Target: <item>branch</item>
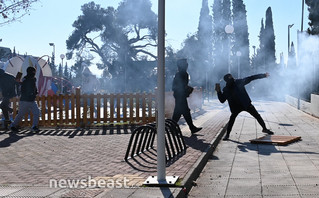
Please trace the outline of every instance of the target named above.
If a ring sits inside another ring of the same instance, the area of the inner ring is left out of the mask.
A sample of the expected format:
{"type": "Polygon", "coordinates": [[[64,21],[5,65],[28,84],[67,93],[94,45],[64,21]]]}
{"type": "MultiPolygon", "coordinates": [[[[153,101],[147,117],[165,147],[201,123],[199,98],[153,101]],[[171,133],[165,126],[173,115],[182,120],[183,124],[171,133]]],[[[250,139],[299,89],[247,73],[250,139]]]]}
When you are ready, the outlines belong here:
{"type": "Polygon", "coordinates": [[[154,58],[154,59],[158,59],[156,58],[158,57],[153,54],[147,51],[140,49],[142,50],[136,50],[136,54],[141,53],[147,54],[148,55],[154,58]]]}
{"type": "Polygon", "coordinates": [[[153,47],[157,47],[157,45],[155,44],[148,43],[144,45],[131,46],[133,47],[131,48],[142,48],[150,46],[153,47]]]}

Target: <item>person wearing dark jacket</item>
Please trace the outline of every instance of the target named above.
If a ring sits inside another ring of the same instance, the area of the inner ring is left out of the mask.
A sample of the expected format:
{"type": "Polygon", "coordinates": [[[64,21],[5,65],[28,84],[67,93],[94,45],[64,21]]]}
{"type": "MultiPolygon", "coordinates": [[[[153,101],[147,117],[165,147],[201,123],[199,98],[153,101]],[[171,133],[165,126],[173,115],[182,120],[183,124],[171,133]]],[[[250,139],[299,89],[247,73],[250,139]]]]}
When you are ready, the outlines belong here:
{"type": "Polygon", "coordinates": [[[39,115],[39,111],[38,106],[35,100],[38,93],[36,85],[36,79],[35,75],[36,73],[36,69],[32,67],[28,67],[27,70],[27,74],[23,79],[21,85],[21,94],[19,106],[19,112],[11,126],[11,131],[13,132],[17,132],[19,131],[17,127],[19,123],[23,118],[25,114],[29,113],[31,111],[33,115],[33,123],[31,129],[31,131],[37,132],[39,131],[38,127],[39,115]]]}
{"type": "Polygon", "coordinates": [[[257,79],[266,78],[269,76],[269,72],[264,74],[260,74],[254,75],[241,79],[234,79],[231,74],[227,74],[223,77],[226,82],[226,85],[221,92],[220,84],[216,84],[215,89],[217,92],[218,98],[221,103],[223,103],[227,100],[229,104],[231,115],[228,123],[227,130],[224,140],[228,140],[231,131],[236,118],[241,111],[246,111],[252,115],[258,122],[262,127],[262,132],[269,134],[275,134],[266,127],[265,123],[260,115],[252,104],[252,102],[244,86],[252,81],[257,79]]]}
{"type": "Polygon", "coordinates": [[[14,77],[14,76],[11,75],[4,72],[4,70],[0,69],[0,87],[2,95],[2,101],[0,105],[0,107],[2,111],[4,119],[4,125],[6,129],[11,122],[11,121],[9,117],[9,112],[11,112],[13,111],[11,107],[10,106],[10,99],[16,96],[17,95],[16,91],[17,83],[14,77]]]}
{"type": "Polygon", "coordinates": [[[188,105],[187,98],[192,93],[193,89],[193,88],[188,85],[189,80],[189,76],[187,72],[188,64],[186,59],[179,59],[177,62],[178,71],[175,75],[173,82],[172,88],[173,92],[173,95],[175,99],[175,106],[173,115],[172,119],[176,122],[178,122],[182,114],[190,129],[192,134],[197,132],[201,130],[203,128],[199,128],[194,125],[192,119],[188,105]]]}

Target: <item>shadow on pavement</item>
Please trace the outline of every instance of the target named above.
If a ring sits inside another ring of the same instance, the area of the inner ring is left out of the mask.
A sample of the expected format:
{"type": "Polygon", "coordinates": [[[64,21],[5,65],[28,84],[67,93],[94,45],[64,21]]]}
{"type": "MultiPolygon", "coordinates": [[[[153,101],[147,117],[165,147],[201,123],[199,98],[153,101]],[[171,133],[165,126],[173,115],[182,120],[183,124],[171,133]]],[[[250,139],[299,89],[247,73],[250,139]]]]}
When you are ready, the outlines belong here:
{"type": "MultiPolygon", "coordinates": [[[[273,153],[286,153],[299,154],[297,153],[304,154],[319,154],[319,153],[315,152],[302,152],[292,151],[288,151],[276,150],[278,149],[274,146],[278,146],[280,145],[270,144],[253,144],[249,142],[245,142],[243,143],[238,141],[232,140],[229,139],[228,141],[238,144],[238,146],[237,146],[241,152],[255,151],[259,153],[257,154],[264,155],[270,155],[273,153]]],[[[289,146],[287,145],[285,146],[280,146],[283,147],[289,146]]],[[[289,144],[290,145],[295,143],[293,143],[289,144]]]]}
{"type": "Polygon", "coordinates": [[[184,136],[185,143],[187,146],[200,151],[202,152],[206,151],[206,149],[211,145],[208,143],[204,142],[204,140],[202,139],[198,139],[199,136],[203,136],[201,135],[194,134],[189,137],[184,136]]]}
{"type": "MultiPolygon", "coordinates": [[[[76,136],[82,136],[101,135],[105,135],[126,134],[131,134],[131,133],[134,129],[134,127],[120,126],[116,127],[107,127],[91,129],[43,129],[36,133],[33,133],[26,129],[20,130],[21,131],[15,134],[18,135],[30,136],[30,134],[34,135],[55,136],[65,136],[69,138],[73,138],[76,136]]],[[[12,132],[8,131],[4,131],[4,132],[0,134],[9,134],[12,132]]]]}
{"type": "MultiPolygon", "coordinates": [[[[6,134],[10,135],[6,138],[0,141],[0,148],[2,148],[9,147],[11,144],[16,142],[25,137],[31,136],[35,134],[29,133],[25,135],[19,135],[15,133],[10,132],[6,134]]],[[[5,134],[7,133],[3,133],[1,134],[5,134]]]]}

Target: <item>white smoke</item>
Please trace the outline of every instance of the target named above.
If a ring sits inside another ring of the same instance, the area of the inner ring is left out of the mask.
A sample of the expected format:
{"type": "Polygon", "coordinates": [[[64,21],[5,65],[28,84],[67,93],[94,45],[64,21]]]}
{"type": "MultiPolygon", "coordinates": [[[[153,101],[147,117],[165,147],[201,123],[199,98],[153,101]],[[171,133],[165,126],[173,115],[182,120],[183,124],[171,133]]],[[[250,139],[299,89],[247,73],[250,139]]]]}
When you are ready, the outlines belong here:
{"type": "Polygon", "coordinates": [[[297,64],[298,68],[297,71],[298,76],[295,80],[299,81],[299,84],[301,84],[301,89],[310,90],[311,93],[318,92],[319,75],[318,70],[319,72],[319,36],[317,35],[309,35],[306,33],[299,33],[298,36],[297,64]]]}

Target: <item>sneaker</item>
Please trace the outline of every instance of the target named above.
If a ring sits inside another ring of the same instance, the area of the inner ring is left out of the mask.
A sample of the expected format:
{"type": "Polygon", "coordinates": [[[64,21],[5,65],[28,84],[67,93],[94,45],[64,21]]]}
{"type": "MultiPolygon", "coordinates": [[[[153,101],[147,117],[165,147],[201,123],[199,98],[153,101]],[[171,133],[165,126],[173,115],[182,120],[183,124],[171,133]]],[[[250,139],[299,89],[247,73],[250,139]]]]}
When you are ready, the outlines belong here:
{"type": "Polygon", "coordinates": [[[17,128],[13,126],[10,128],[12,132],[16,133],[19,132],[18,128],[17,128]]]}
{"type": "Polygon", "coordinates": [[[203,128],[201,127],[197,128],[199,127],[195,127],[191,129],[191,133],[193,134],[198,132],[203,128]]]}
{"type": "Polygon", "coordinates": [[[265,133],[270,134],[268,135],[273,135],[275,133],[273,132],[268,129],[263,129],[262,132],[265,133]]]}
{"type": "Polygon", "coordinates": [[[226,134],[224,138],[223,137],[223,141],[225,141],[229,140],[229,134],[226,134]]]}
{"type": "Polygon", "coordinates": [[[36,126],[35,126],[31,128],[31,131],[34,132],[39,132],[40,131],[38,127],[36,126]]]}

